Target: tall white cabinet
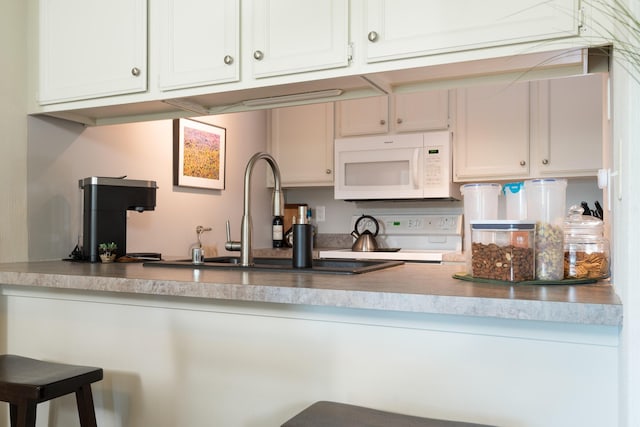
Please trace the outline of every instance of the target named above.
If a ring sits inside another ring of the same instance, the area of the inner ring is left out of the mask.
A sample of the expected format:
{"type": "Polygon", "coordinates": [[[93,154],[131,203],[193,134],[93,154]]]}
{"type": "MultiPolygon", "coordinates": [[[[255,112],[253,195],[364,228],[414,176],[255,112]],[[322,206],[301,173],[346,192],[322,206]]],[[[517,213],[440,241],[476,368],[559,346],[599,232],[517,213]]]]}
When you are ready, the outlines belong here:
{"type": "Polygon", "coordinates": [[[140,92],[147,90],[147,0],[112,0],[107,2],[96,0],[39,0],[39,87],[37,95],[39,103],[43,105],[74,100],[140,92]]]}

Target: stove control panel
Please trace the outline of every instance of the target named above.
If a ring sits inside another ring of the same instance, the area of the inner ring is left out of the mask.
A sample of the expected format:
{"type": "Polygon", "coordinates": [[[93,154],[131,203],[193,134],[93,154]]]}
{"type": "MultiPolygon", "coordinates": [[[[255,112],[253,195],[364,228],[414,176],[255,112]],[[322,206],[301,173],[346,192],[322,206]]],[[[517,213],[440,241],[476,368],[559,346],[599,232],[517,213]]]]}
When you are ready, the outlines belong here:
{"type": "Polygon", "coordinates": [[[461,235],[462,231],[462,215],[452,214],[420,214],[418,215],[373,215],[378,221],[380,226],[380,230],[379,234],[386,235],[398,234],[409,235],[461,235]]]}

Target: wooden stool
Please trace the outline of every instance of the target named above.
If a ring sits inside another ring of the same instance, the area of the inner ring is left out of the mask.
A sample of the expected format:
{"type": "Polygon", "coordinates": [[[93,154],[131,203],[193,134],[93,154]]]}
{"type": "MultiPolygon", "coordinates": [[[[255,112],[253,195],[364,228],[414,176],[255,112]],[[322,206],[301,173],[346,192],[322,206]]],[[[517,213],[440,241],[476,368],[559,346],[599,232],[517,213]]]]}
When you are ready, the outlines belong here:
{"type": "Polygon", "coordinates": [[[485,425],[418,417],[393,413],[357,406],[325,401],[320,401],[313,404],[286,422],[280,427],[401,427],[491,427],[485,425]]]}
{"type": "Polygon", "coordinates": [[[36,427],[36,404],[75,392],[81,427],[96,427],[96,421],[91,388],[91,383],[102,380],[104,371],[100,368],[79,366],[48,362],[12,355],[0,355],[0,400],[10,404],[11,427],[36,427]]]}

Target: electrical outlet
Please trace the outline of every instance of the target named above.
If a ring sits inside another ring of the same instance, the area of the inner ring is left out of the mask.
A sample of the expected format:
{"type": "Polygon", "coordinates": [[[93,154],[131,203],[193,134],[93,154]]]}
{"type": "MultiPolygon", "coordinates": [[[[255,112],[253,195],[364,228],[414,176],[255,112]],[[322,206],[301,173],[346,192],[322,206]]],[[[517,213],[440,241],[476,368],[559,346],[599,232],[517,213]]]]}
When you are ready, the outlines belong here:
{"type": "Polygon", "coordinates": [[[314,209],[316,210],[315,214],[316,212],[316,222],[324,222],[325,220],[325,214],[326,214],[325,210],[325,206],[318,206],[314,209]]]}

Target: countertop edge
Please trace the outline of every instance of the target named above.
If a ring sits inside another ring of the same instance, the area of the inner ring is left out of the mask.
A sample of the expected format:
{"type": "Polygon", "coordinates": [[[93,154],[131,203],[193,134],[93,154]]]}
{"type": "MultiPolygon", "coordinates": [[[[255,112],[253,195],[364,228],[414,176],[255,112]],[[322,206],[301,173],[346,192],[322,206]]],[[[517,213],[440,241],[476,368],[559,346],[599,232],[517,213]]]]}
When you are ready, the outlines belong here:
{"type": "Polygon", "coordinates": [[[0,283],[8,285],[88,291],[123,293],[143,295],[217,299],[222,300],[320,306],[432,314],[437,314],[570,323],[591,325],[618,326],[622,325],[622,305],[618,303],[595,303],[495,298],[478,296],[439,295],[393,292],[379,292],[374,290],[326,289],[257,284],[246,284],[217,281],[200,282],[193,280],[185,280],[111,276],[103,274],[91,275],[33,272],[0,271],[0,283]]]}

